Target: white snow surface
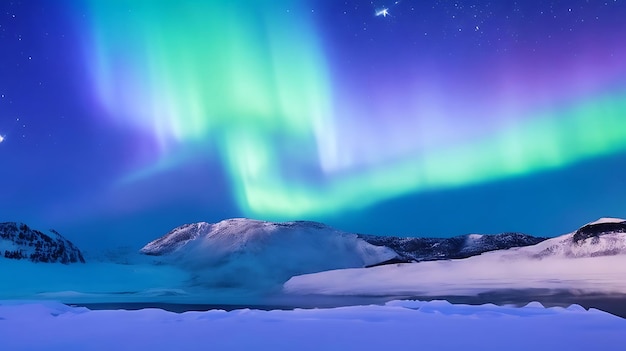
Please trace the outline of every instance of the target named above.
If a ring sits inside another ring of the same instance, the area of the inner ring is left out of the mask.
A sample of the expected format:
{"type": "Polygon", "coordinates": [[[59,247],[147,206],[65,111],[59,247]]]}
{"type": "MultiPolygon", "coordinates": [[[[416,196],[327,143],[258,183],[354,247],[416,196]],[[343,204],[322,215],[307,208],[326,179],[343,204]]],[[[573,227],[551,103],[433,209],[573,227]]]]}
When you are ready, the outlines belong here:
{"type": "Polygon", "coordinates": [[[145,309],[136,311],[114,310],[93,311],[52,302],[0,301],[0,337],[3,349],[15,351],[26,350],[215,350],[326,350],[510,350],[623,350],[626,343],[626,320],[594,309],[587,311],[579,306],[544,308],[540,303],[531,303],[525,307],[453,305],[444,301],[392,301],[383,306],[374,305],[321,309],[306,309],[265,311],[245,309],[228,312],[217,310],[177,314],[158,309],[145,309]]]}
{"type": "Polygon", "coordinates": [[[298,222],[276,223],[241,218],[225,220],[215,224],[201,223],[182,226],[162,237],[146,245],[141,251],[148,254],[159,255],[156,259],[181,267],[194,276],[194,280],[203,285],[219,287],[268,286],[278,286],[294,275],[324,271],[333,269],[362,267],[382,262],[398,256],[395,252],[389,248],[371,245],[354,234],[339,231],[319,223],[311,222],[298,222]]]}
{"type": "Polygon", "coordinates": [[[469,234],[467,237],[467,239],[473,241],[481,239],[484,236],[481,234],[469,234]]]}
{"type": "Polygon", "coordinates": [[[597,220],[586,224],[587,225],[601,224],[608,223],[620,223],[626,221],[626,219],[617,218],[609,217],[603,217],[597,220]]]}
{"type": "Polygon", "coordinates": [[[541,289],[573,291],[579,293],[626,293],[626,233],[612,233],[575,242],[572,237],[574,232],[559,237],[553,238],[532,246],[490,252],[465,259],[388,265],[364,269],[353,269],[337,270],[293,277],[284,284],[284,291],[295,294],[394,296],[406,295],[423,296],[467,295],[506,289],[541,289]]]}

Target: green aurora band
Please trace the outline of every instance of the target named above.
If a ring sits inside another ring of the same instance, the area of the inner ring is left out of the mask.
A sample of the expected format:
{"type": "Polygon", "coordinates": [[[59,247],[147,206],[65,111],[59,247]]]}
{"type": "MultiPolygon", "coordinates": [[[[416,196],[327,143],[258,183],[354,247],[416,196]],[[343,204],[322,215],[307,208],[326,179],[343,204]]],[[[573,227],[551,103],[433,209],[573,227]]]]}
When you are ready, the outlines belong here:
{"type": "Polygon", "coordinates": [[[185,161],[182,150],[191,150],[203,157],[216,157],[205,150],[215,150],[227,169],[240,208],[248,215],[270,219],[300,218],[331,213],[345,209],[358,209],[408,193],[464,186],[564,167],[586,159],[626,151],[626,89],[614,89],[556,108],[547,108],[516,119],[496,132],[476,138],[353,169],[336,169],[332,167],[342,150],[341,135],[336,126],[335,105],[330,68],[313,20],[301,13],[301,2],[295,0],[269,1],[200,2],[186,3],[171,1],[91,1],[92,29],[87,51],[97,95],[110,117],[120,124],[154,135],[161,146],[155,162],[123,179],[136,180],[185,161]]]}

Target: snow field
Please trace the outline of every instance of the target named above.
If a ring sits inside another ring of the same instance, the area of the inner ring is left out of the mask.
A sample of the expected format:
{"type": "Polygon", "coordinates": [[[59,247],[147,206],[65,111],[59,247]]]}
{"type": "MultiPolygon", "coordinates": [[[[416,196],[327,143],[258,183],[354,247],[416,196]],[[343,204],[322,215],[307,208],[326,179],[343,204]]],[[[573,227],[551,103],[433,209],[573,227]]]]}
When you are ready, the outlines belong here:
{"type": "Polygon", "coordinates": [[[545,308],[536,302],[522,308],[487,305],[478,306],[453,305],[443,301],[422,302],[418,301],[394,301],[382,306],[362,306],[321,309],[282,311],[239,310],[228,312],[217,310],[177,314],[157,309],[91,311],[85,308],[75,308],[52,302],[30,302],[0,301],[0,339],[5,350],[189,350],[380,350],[399,349],[422,350],[606,350],[622,350],[626,340],[626,320],[597,310],[587,311],[576,305],[566,308],[545,308]]]}

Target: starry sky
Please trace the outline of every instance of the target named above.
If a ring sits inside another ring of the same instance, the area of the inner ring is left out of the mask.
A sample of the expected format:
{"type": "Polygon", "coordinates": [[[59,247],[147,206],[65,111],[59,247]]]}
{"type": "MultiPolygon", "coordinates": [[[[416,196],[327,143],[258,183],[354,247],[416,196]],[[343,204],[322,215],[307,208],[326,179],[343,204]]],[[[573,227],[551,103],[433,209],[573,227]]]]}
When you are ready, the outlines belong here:
{"type": "Polygon", "coordinates": [[[141,245],[183,223],[241,217],[280,221],[301,219],[321,221],[347,231],[391,235],[443,236],[514,231],[547,236],[561,235],[601,216],[626,217],[626,44],[626,1],[420,1],[240,0],[226,1],[120,0],[1,1],[0,7],[0,221],[22,221],[40,229],[55,228],[83,247],[141,245]]]}

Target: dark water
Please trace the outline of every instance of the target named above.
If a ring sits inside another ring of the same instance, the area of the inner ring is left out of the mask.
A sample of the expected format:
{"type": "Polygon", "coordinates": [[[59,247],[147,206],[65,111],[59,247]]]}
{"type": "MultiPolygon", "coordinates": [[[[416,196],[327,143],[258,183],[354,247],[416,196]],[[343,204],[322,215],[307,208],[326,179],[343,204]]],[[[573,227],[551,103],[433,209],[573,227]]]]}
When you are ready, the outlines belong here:
{"type": "Polygon", "coordinates": [[[467,296],[379,296],[375,297],[361,296],[344,297],[307,295],[308,296],[280,296],[268,297],[251,304],[241,303],[196,303],[148,302],[69,303],[70,305],[86,307],[93,310],[113,310],[117,309],[134,310],[149,308],[156,308],[178,313],[193,311],[224,310],[229,311],[240,309],[277,310],[291,310],[297,308],[326,308],[374,304],[380,305],[392,300],[419,300],[423,301],[440,300],[446,300],[455,304],[465,304],[476,305],[487,304],[524,306],[530,302],[537,301],[541,303],[546,307],[567,307],[573,304],[577,304],[587,309],[593,308],[607,312],[626,319],[626,294],[580,294],[573,292],[535,289],[533,290],[502,290],[467,296]]]}
{"type": "MultiPolygon", "coordinates": [[[[604,311],[626,319],[626,294],[580,294],[567,291],[554,291],[539,289],[535,290],[513,290],[497,291],[470,296],[440,296],[435,298],[429,297],[424,300],[441,299],[446,300],[452,303],[457,303],[477,305],[489,303],[500,305],[508,305],[523,306],[530,302],[537,301],[541,303],[546,307],[567,307],[573,304],[577,304],[587,309],[593,308],[604,311]]],[[[414,297],[417,299],[424,299],[424,298],[414,297]]]]}
{"type": "Polygon", "coordinates": [[[180,313],[191,311],[223,310],[228,311],[241,309],[274,310],[291,310],[299,308],[329,308],[346,306],[369,305],[382,305],[386,302],[393,300],[400,299],[405,297],[366,297],[355,296],[343,297],[314,295],[298,296],[286,296],[277,295],[273,296],[261,298],[257,297],[251,300],[255,302],[245,303],[239,299],[235,302],[201,303],[195,302],[191,303],[178,301],[174,302],[153,301],[147,302],[122,302],[118,301],[106,302],[87,302],[65,303],[74,306],[86,307],[93,310],[112,310],[116,309],[135,310],[150,308],[157,308],[173,312],[180,313]]]}

